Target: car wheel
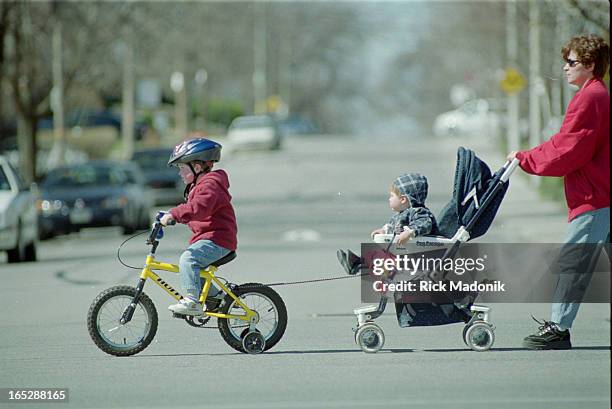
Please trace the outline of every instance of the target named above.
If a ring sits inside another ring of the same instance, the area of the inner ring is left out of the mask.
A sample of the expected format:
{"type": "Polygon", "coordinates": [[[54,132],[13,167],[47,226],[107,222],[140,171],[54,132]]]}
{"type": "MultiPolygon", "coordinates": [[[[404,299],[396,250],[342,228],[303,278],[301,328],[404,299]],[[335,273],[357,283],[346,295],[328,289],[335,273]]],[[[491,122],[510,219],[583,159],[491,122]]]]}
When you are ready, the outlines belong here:
{"type": "Polygon", "coordinates": [[[281,148],[281,141],[279,138],[278,140],[274,142],[270,149],[273,150],[280,150],[281,148]]]}
{"type": "Polygon", "coordinates": [[[133,213],[131,207],[127,208],[124,208],[122,216],[122,231],[124,235],[129,235],[134,233],[137,227],[138,223],[137,214],[135,210],[133,213]]]}
{"type": "Polygon", "coordinates": [[[8,263],[15,263],[20,262],[24,260],[26,255],[26,245],[22,242],[21,225],[21,221],[18,221],[17,230],[17,242],[15,248],[11,249],[7,251],[8,259],[8,263]]]}
{"type": "Polygon", "coordinates": [[[49,239],[53,237],[53,233],[51,231],[47,231],[40,229],[39,232],[39,240],[45,240],[49,239]]]}
{"type": "Polygon", "coordinates": [[[32,262],[37,261],[37,255],[36,244],[33,240],[25,249],[25,256],[24,261],[27,261],[32,262]]]}
{"type": "Polygon", "coordinates": [[[143,230],[148,230],[150,227],[150,223],[149,216],[150,212],[146,209],[143,209],[141,213],[141,217],[138,219],[140,220],[139,225],[136,229],[143,230]]]}

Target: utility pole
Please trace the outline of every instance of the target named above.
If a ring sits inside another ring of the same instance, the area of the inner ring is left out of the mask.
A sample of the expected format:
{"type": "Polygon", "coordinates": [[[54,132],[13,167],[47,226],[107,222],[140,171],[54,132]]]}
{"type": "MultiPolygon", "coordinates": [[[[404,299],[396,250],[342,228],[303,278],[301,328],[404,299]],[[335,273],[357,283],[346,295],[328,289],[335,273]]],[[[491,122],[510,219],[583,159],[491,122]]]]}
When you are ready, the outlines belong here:
{"type": "MultiPolygon", "coordinates": [[[[543,86],[542,80],[540,77],[540,34],[539,23],[540,17],[538,0],[529,0],[529,47],[530,51],[529,56],[529,145],[530,149],[540,144],[541,138],[541,120],[540,103],[539,99],[541,95],[543,86]]],[[[532,178],[537,187],[541,182],[541,178],[532,178]]]]}
{"type": "Polygon", "coordinates": [[[539,23],[540,17],[538,0],[530,0],[529,5],[529,47],[530,51],[529,56],[529,123],[530,136],[529,134],[530,148],[539,144],[541,139],[541,116],[539,98],[541,93],[542,81],[540,77],[540,34],[539,23]]]}
{"type": "MultiPolygon", "coordinates": [[[[570,32],[570,20],[568,17],[567,11],[565,9],[559,8],[559,37],[563,43],[569,40],[570,32]]],[[[569,103],[575,92],[570,85],[564,78],[562,68],[559,69],[562,83],[563,94],[563,98],[562,113],[564,113],[569,103]]],[[[563,64],[560,60],[559,65],[563,64]]]]}
{"type": "MultiPolygon", "coordinates": [[[[562,93],[565,82],[561,74],[562,70],[562,67],[560,58],[553,58],[553,61],[551,69],[553,83],[551,89],[551,115],[557,118],[562,115],[562,93]]],[[[561,8],[556,8],[556,18],[555,35],[554,46],[558,51],[558,46],[563,39],[563,35],[562,32],[565,21],[561,8]]]]}
{"type": "Polygon", "coordinates": [[[134,97],[135,91],[133,51],[133,33],[131,27],[128,27],[126,31],[126,39],[123,58],[123,78],[122,101],[122,114],[121,131],[123,143],[123,159],[130,159],[134,151],[135,142],[134,127],[135,120],[134,119],[134,97]]]}
{"type": "Polygon", "coordinates": [[[52,6],[53,10],[52,56],[52,71],[53,87],[52,87],[50,103],[53,115],[53,125],[54,143],[51,151],[49,155],[47,166],[51,168],[63,165],[65,161],[66,142],[65,137],[64,110],[63,79],[62,48],[62,26],[58,14],[58,3],[54,2],[52,6]]]}
{"type": "MultiPolygon", "coordinates": [[[[508,66],[518,70],[518,43],[517,20],[517,5],[515,0],[508,0],[506,3],[506,43],[508,66]]],[[[508,138],[507,143],[508,147],[508,151],[518,151],[520,147],[519,120],[519,92],[508,93],[507,100],[507,109],[508,121],[507,125],[508,131],[508,138]]]]}
{"type": "Polygon", "coordinates": [[[280,87],[279,88],[279,94],[290,110],[291,86],[292,57],[291,52],[290,38],[285,37],[280,37],[280,55],[278,67],[280,87]]]}
{"type": "Polygon", "coordinates": [[[266,39],[267,35],[266,30],[266,2],[256,2],[252,5],[255,7],[254,14],[254,65],[253,79],[254,93],[254,97],[253,112],[259,113],[261,105],[265,102],[267,94],[266,71],[266,60],[267,48],[266,39]]]}
{"type": "Polygon", "coordinates": [[[175,95],[175,137],[179,140],[183,140],[186,136],[188,127],[187,110],[187,97],[185,81],[185,77],[182,71],[175,71],[171,76],[171,88],[175,95]]]}
{"type": "Polygon", "coordinates": [[[201,108],[199,114],[199,122],[196,127],[201,130],[205,130],[206,128],[207,106],[206,102],[207,98],[205,87],[206,83],[208,79],[208,74],[205,68],[201,68],[196,71],[194,78],[196,84],[198,89],[201,108]]]}

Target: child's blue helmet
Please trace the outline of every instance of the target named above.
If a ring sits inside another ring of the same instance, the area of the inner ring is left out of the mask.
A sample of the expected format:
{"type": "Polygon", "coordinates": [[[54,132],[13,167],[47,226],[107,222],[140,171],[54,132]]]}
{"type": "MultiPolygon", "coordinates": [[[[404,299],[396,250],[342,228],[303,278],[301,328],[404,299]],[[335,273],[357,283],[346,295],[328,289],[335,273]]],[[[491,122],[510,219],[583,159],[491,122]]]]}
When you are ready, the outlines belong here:
{"type": "Polygon", "coordinates": [[[180,163],[189,163],[193,161],[212,161],[216,162],[220,160],[222,146],[218,143],[209,139],[203,138],[195,138],[184,141],[175,146],[168,162],[168,166],[176,166],[180,163]]]}

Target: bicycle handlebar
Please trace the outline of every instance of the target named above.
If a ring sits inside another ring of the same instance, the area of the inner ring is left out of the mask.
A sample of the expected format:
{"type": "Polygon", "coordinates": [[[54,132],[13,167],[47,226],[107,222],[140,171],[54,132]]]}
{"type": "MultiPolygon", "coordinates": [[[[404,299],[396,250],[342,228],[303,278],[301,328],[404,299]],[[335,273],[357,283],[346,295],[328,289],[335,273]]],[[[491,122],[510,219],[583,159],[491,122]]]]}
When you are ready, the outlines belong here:
{"type": "MultiPolygon", "coordinates": [[[[163,238],[163,226],[160,221],[163,216],[167,212],[158,212],[155,218],[155,223],[154,223],[150,234],[146,242],[148,245],[152,245],[159,239],[163,238]]],[[[170,219],[167,224],[168,226],[175,225],[176,221],[174,219],[170,219]]]]}
{"type": "Polygon", "coordinates": [[[156,221],[154,224],[149,236],[146,242],[147,245],[151,245],[156,241],[159,234],[160,230],[162,231],[163,227],[159,221],[156,221]]]}

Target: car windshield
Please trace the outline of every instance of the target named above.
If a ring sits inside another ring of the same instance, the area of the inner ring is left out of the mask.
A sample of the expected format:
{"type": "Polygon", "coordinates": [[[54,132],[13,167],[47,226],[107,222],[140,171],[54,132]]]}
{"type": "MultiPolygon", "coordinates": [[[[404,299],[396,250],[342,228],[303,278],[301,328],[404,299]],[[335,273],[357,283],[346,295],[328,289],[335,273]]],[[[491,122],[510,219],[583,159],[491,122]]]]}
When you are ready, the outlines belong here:
{"type": "Polygon", "coordinates": [[[0,190],[10,190],[11,188],[8,180],[1,166],[0,169],[0,190]]]}
{"type": "Polygon", "coordinates": [[[261,117],[246,117],[237,119],[232,123],[231,128],[235,129],[252,128],[265,127],[269,127],[273,126],[273,122],[271,118],[263,116],[261,117]]]}
{"type": "Polygon", "coordinates": [[[488,102],[485,100],[473,100],[465,103],[461,106],[461,111],[468,115],[474,115],[488,111],[488,102]]]}
{"type": "Polygon", "coordinates": [[[172,152],[173,151],[169,150],[165,151],[138,152],[136,152],[133,157],[133,160],[144,170],[162,170],[167,167],[167,163],[169,159],[172,152]]]}
{"type": "Polygon", "coordinates": [[[108,185],[120,185],[125,182],[125,177],[121,171],[109,167],[79,166],[80,167],[67,168],[55,170],[49,173],[41,185],[44,187],[68,187],[85,186],[108,185]]]}

